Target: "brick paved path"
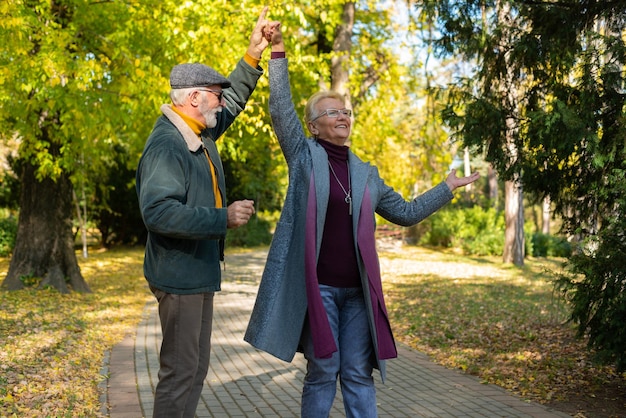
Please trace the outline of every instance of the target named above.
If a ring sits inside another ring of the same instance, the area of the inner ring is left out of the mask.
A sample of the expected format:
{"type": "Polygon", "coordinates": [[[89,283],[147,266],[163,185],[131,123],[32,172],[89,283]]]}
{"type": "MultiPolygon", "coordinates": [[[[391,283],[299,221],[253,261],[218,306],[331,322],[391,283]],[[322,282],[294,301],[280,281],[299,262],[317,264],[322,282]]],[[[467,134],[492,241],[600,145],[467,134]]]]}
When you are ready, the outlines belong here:
{"type": "MultiPolygon", "coordinates": [[[[197,414],[198,417],[298,417],[301,386],[306,363],[299,353],[291,364],[256,350],[242,340],[266,256],[265,251],[228,255],[222,292],[216,294],[211,362],[197,414]]],[[[497,386],[481,384],[477,378],[436,365],[423,354],[399,345],[399,358],[388,361],[388,380],[382,385],[376,370],[377,397],[379,416],[395,418],[404,417],[568,417],[569,415],[547,409],[541,405],[520,400],[497,386]]],[[[154,387],[157,381],[159,347],[161,338],[156,303],[152,301],[145,306],[144,318],[133,335],[129,336],[112,350],[104,372],[109,374],[103,414],[112,418],[132,418],[151,417],[154,387]]],[[[330,417],[344,417],[340,389],[330,417]]]]}

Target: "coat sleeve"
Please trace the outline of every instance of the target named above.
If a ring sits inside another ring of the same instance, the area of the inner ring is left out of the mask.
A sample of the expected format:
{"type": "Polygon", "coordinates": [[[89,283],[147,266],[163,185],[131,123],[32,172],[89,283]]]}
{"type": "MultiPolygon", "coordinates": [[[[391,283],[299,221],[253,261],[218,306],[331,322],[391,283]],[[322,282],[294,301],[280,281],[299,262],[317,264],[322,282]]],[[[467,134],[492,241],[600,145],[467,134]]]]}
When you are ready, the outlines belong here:
{"type": "MultiPolygon", "coordinates": [[[[178,134],[174,127],[163,127],[166,123],[160,122],[161,128],[149,139],[149,145],[140,160],[137,172],[136,182],[140,208],[145,225],[150,232],[172,238],[195,239],[214,239],[223,238],[226,233],[226,209],[212,207],[205,201],[190,205],[188,185],[185,179],[189,177],[189,164],[192,157],[187,149],[175,146],[176,141],[172,141],[178,134]]],[[[182,139],[178,143],[184,143],[182,139]]]]}
{"type": "Polygon", "coordinates": [[[302,124],[299,119],[294,106],[291,93],[288,69],[288,59],[283,58],[269,60],[269,78],[270,88],[269,109],[273,127],[281,147],[283,153],[288,163],[297,155],[300,148],[306,145],[305,141],[306,137],[302,124]]]}
{"type": "Polygon", "coordinates": [[[398,225],[405,226],[410,226],[420,222],[438,210],[450,201],[454,196],[445,182],[441,183],[410,201],[406,201],[403,197],[391,187],[386,184],[380,177],[376,168],[372,168],[376,171],[374,177],[377,184],[376,190],[379,194],[376,206],[376,212],[385,219],[398,225]]]}

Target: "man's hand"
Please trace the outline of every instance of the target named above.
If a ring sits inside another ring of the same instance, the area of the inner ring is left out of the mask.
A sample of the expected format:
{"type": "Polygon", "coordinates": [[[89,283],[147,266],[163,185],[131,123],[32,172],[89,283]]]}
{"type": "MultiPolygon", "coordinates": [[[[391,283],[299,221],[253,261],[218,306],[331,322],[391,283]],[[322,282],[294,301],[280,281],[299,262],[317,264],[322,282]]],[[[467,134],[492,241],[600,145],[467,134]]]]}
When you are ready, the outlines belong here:
{"type": "Polygon", "coordinates": [[[236,201],[231,204],[227,208],[227,228],[237,228],[244,225],[248,222],[250,218],[255,212],[254,201],[248,200],[244,200],[240,201],[236,201]]]}
{"type": "Polygon", "coordinates": [[[480,176],[478,172],[474,172],[469,176],[458,178],[456,175],[456,170],[453,169],[448,175],[445,181],[452,192],[458,187],[465,186],[477,180],[480,176]]]}
{"type": "Polygon", "coordinates": [[[250,40],[249,46],[247,52],[252,58],[260,59],[264,50],[266,49],[269,44],[269,40],[267,38],[265,34],[266,29],[270,22],[266,19],[266,15],[268,10],[268,6],[265,6],[262,11],[258,19],[255,27],[251,35],[250,40]]]}

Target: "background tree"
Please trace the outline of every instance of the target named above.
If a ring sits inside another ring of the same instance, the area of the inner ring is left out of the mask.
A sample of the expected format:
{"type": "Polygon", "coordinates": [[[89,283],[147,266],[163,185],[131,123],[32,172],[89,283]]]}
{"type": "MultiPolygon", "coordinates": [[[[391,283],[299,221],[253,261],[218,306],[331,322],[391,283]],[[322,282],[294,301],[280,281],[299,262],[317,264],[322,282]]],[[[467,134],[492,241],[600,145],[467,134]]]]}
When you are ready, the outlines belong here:
{"type": "MultiPolygon", "coordinates": [[[[31,276],[43,278],[41,286],[50,285],[67,292],[68,286],[79,291],[90,290],[80,274],[74,254],[71,222],[74,206],[72,202],[72,178],[79,155],[86,155],[95,162],[93,169],[98,170],[98,143],[106,140],[112,128],[98,124],[98,112],[111,106],[117,81],[102,63],[117,53],[109,39],[113,32],[108,19],[98,19],[98,11],[105,7],[111,7],[110,14],[118,13],[122,23],[127,12],[115,4],[88,5],[84,3],[40,2],[4,3],[2,40],[3,86],[1,124],[5,137],[16,136],[20,142],[17,168],[21,186],[20,212],[16,244],[9,271],[4,283],[10,290],[22,287],[20,277],[31,276]]],[[[123,104],[116,118],[107,122],[120,126],[125,124],[123,104]]],[[[126,57],[118,63],[123,71],[130,69],[123,62],[133,58],[126,57]]]]}
{"type": "Polygon", "coordinates": [[[623,296],[625,283],[618,263],[606,262],[622,251],[625,244],[622,232],[618,232],[619,217],[624,208],[620,192],[625,160],[624,133],[626,51],[624,41],[626,12],[621,1],[600,1],[568,0],[557,2],[521,1],[436,2],[430,1],[412,2],[435,22],[442,35],[436,43],[445,54],[466,54],[477,59],[476,75],[482,86],[507,79],[511,73],[524,85],[516,122],[519,130],[515,159],[504,153],[504,136],[492,134],[505,129],[507,112],[492,99],[487,89],[480,90],[468,79],[457,85],[456,107],[451,107],[448,120],[453,121],[465,144],[482,149],[501,177],[510,180],[519,172],[524,188],[536,202],[548,196],[554,208],[554,213],[563,218],[565,233],[580,240],[580,252],[570,260],[570,274],[561,283],[573,306],[572,318],[580,323],[580,335],[588,335],[590,345],[603,353],[603,358],[614,360],[620,369],[626,367],[626,340],[616,327],[616,318],[622,318],[625,310],[623,296]],[[499,4],[509,8],[509,17],[517,22],[515,26],[501,26],[501,20],[494,20],[499,4]],[[502,50],[511,55],[506,64],[497,58],[502,50]],[[511,30],[517,30],[514,37],[498,35],[511,30]]]}
{"type": "MultiPolygon", "coordinates": [[[[22,288],[21,277],[41,277],[41,286],[51,285],[62,291],[89,291],[76,262],[71,222],[73,215],[72,184],[82,178],[102,180],[105,169],[113,164],[114,156],[122,152],[129,156],[124,160],[127,170],[134,170],[144,142],[158,114],[159,105],[168,101],[168,76],[173,64],[194,61],[206,62],[227,75],[245,51],[249,34],[261,8],[239,9],[238,5],[230,4],[217,8],[209,1],[180,4],[172,1],[108,2],[32,0],[2,3],[0,66],[1,93],[0,130],[4,139],[18,138],[19,177],[21,186],[20,211],[17,239],[9,271],[3,285],[10,289],[22,288]],[[251,29],[233,32],[233,27],[251,29]]],[[[230,135],[238,141],[258,142],[269,129],[265,116],[264,103],[253,101],[230,135]]],[[[228,156],[243,162],[248,157],[232,144],[228,156]]],[[[271,169],[258,176],[257,185],[274,173],[271,169]]],[[[263,154],[271,166],[271,148],[263,154]]]]}
{"type": "Polygon", "coordinates": [[[480,154],[484,153],[486,161],[490,163],[505,182],[505,239],[503,251],[503,261],[523,265],[525,255],[523,187],[520,166],[517,162],[523,145],[523,117],[525,96],[523,92],[527,87],[528,83],[515,51],[511,47],[525,30],[525,22],[521,20],[509,1],[477,2],[428,2],[413,2],[418,11],[416,17],[435,26],[434,31],[440,34],[438,38],[432,37],[431,42],[441,57],[450,55],[461,57],[468,63],[476,63],[475,69],[460,75],[457,82],[450,84],[447,92],[449,105],[443,110],[444,118],[465,147],[480,154]]]}
{"type": "MultiPolygon", "coordinates": [[[[134,3],[30,0],[0,4],[0,83],[0,136],[5,140],[18,139],[17,163],[21,197],[18,234],[10,269],[3,285],[10,289],[20,289],[24,277],[41,278],[40,286],[52,285],[61,291],[89,291],[76,262],[72,221],[75,214],[72,189],[78,184],[86,193],[87,221],[96,223],[103,237],[102,245],[142,242],[135,218],[132,175],[145,141],[163,103],[168,102],[168,76],[173,65],[182,62],[205,62],[227,75],[245,52],[250,31],[262,7],[261,1],[248,2],[245,7],[230,1],[217,4],[208,0],[189,2],[142,0],[134,3]]],[[[431,122],[420,118],[420,88],[411,75],[415,64],[402,65],[392,42],[398,24],[387,1],[348,2],[340,0],[286,3],[269,2],[271,18],[284,22],[292,68],[292,86],[298,111],[302,113],[307,98],[319,88],[342,88],[348,92],[357,117],[353,138],[354,151],[377,164],[388,183],[408,196],[415,192],[415,178],[426,182],[429,176],[421,171],[427,167],[442,167],[430,181],[441,181],[451,157],[448,147],[440,145],[447,137],[431,122]],[[423,153],[425,143],[429,145],[429,154],[423,153]]],[[[267,113],[267,79],[262,78],[244,113],[218,143],[223,158],[230,199],[251,198],[257,202],[259,214],[279,209],[288,175],[276,141],[267,140],[273,135],[267,113]]]]}

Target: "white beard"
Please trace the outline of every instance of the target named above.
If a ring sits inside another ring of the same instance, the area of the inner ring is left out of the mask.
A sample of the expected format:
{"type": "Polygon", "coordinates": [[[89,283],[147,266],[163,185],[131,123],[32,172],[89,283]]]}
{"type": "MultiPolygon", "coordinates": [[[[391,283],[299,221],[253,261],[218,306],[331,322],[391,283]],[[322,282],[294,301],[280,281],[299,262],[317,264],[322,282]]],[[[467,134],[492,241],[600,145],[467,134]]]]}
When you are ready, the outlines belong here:
{"type": "Polygon", "coordinates": [[[207,128],[214,128],[217,124],[217,113],[218,113],[217,109],[213,109],[213,110],[202,112],[203,116],[204,116],[207,128]]]}
{"type": "Polygon", "coordinates": [[[208,104],[208,100],[204,99],[201,103],[199,107],[199,111],[204,117],[207,128],[214,128],[217,124],[217,113],[221,111],[221,105],[214,108],[210,108],[208,104]]]}

